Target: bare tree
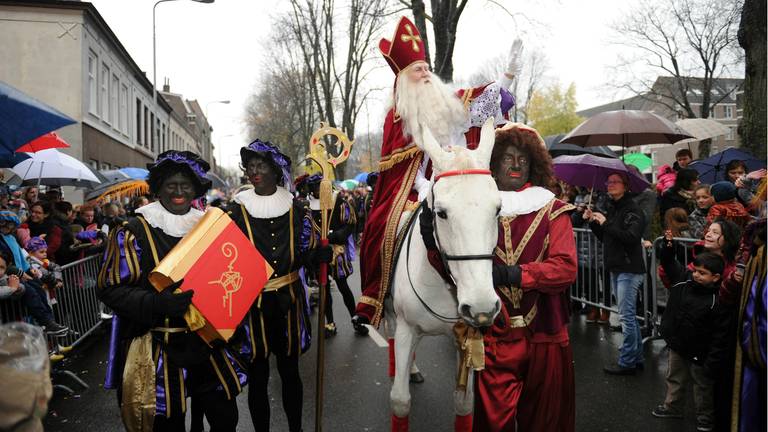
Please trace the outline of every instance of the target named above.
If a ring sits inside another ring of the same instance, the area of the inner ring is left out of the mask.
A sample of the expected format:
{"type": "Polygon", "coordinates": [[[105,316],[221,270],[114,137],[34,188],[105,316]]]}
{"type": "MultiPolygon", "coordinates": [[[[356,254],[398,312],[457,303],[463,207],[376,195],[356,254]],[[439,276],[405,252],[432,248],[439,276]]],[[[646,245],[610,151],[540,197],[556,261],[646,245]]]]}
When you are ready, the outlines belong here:
{"type": "MultiPolygon", "coordinates": [[[[348,0],[343,7],[337,7],[333,0],[291,0],[291,12],[282,22],[291,32],[292,49],[300,53],[306,68],[307,77],[311,77],[309,90],[319,119],[331,126],[342,128],[352,140],[355,135],[355,123],[365,100],[373,89],[364,87],[365,79],[372,69],[368,64],[372,58],[372,50],[388,6],[387,0],[348,0]],[[345,30],[336,31],[339,26],[345,30]]],[[[341,166],[339,175],[343,176],[345,169],[341,166]]]]}
{"type": "Polygon", "coordinates": [[[398,0],[399,3],[412,11],[414,18],[414,23],[417,27],[424,43],[426,54],[426,60],[432,67],[434,72],[445,82],[453,82],[453,54],[459,20],[466,6],[468,0],[430,0],[431,15],[428,14],[423,0],[398,0]],[[429,37],[426,24],[428,20],[432,24],[435,46],[435,55],[434,62],[431,62],[429,50],[429,37]]]}
{"type": "Polygon", "coordinates": [[[744,48],[746,57],[745,66],[745,79],[743,97],[743,118],[739,125],[739,130],[744,148],[748,148],[755,156],[765,158],[767,141],[766,134],[766,40],[767,35],[766,26],[766,0],[746,0],[743,8],[738,36],[740,46],[744,48]]]}
{"type": "MultiPolygon", "coordinates": [[[[644,69],[650,68],[660,75],[672,77],[657,84],[655,77],[634,77],[619,86],[664,106],[689,118],[708,118],[712,108],[736,92],[736,88],[718,89],[717,81],[735,73],[742,60],[736,42],[736,38],[741,8],[741,0],[662,0],[658,2],[646,2],[630,12],[619,22],[614,25],[617,43],[630,48],[638,56],[621,61],[619,69],[632,75],[632,70],[640,66],[644,69]],[[698,113],[694,109],[694,105],[698,105],[698,113]]],[[[709,154],[709,142],[701,142],[700,151],[704,156],[709,154]]]]}

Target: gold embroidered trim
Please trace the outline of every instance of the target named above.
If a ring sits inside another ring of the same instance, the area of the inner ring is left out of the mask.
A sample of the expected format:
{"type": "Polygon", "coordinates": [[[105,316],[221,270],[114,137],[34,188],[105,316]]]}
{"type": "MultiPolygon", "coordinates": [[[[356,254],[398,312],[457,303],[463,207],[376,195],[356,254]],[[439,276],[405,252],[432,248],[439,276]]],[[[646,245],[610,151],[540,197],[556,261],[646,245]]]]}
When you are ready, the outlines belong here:
{"type": "MultiPolygon", "coordinates": [[[[392,270],[392,262],[397,234],[397,230],[402,213],[416,175],[420,166],[423,154],[419,149],[415,155],[402,181],[401,187],[396,196],[387,218],[381,252],[381,277],[377,301],[381,305],[388,288],[392,270]]],[[[374,327],[378,326],[383,311],[381,306],[377,306],[376,311],[371,322],[374,327]]]]}
{"type": "Polygon", "coordinates": [[[265,285],[262,292],[276,291],[295,282],[299,279],[299,273],[297,270],[286,275],[276,278],[268,280],[265,285]]]}
{"type": "Polygon", "coordinates": [[[576,207],[570,204],[566,203],[564,203],[564,205],[558,209],[550,213],[549,218],[550,222],[551,221],[555,219],[564,212],[569,211],[575,210],[576,207]]]}
{"type": "Polygon", "coordinates": [[[380,160],[378,166],[380,172],[388,170],[392,168],[397,164],[405,160],[413,158],[417,155],[423,152],[413,143],[402,148],[395,150],[391,153],[380,160]]]}
{"type": "Polygon", "coordinates": [[[514,251],[512,258],[512,264],[516,264],[523,252],[525,248],[535,232],[538,228],[544,215],[548,214],[551,208],[554,203],[554,198],[545,206],[538,212],[536,217],[527,230],[518,246],[514,251]]]}
{"type": "Polygon", "coordinates": [[[384,306],[383,305],[383,304],[377,300],[371,297],[366,296],[362,296],[359,300],[360,303],[367,304],[372,306],[378,309],[384,306]]]}
{"type": "Polygon", "coordinates": [[[232,397],[228,386],[218,366],[213,358],[213,355],[209,355],[209,360],[212,365],[217,376],[222,384],[227,396],[227,400],[231,400],[232,397]]]}

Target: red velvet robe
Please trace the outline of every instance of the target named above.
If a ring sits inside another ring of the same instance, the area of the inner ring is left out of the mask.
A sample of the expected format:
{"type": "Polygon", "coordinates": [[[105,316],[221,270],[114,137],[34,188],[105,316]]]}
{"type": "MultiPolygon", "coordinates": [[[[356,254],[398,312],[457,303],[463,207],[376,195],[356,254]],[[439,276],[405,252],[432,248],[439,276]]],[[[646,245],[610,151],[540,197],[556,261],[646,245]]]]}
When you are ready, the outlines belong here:
{"type": "MultiPolygon", "coordinates": [[[[375,326],[379,324],[383,310],[383,303],[390,281],[398,223],[403,212],[408,209],[414,209],[417,204],[417,194],[412,190],[420,164],[424,157],[423,153],[413,142],[411,137],[404,137],[400,118],[395,115],[394,109],[390,109],[385,118],[378,180],[374,192],[373,203],[367,218],[361,242],[361,285],[362,295],[356,308],[356,314],[364,316],[375,326]]],[[[486,86],[474,88],[468,93],[463,89],[456,93],[467,108],[473,99],[480,95],[486,86]]],[[[473,149],[478,146],[481,127],[472,127],[465,135],[468,148],[473,149]]]]}
{"type": "Polygon", "coordinates": [[[499,217],[499,238],[496,250],[495,264],[520,264],[522,271],[521,288],[497,287],[496,291],[502,301],[502,309],[493,326],[485,332],[486,362],[485,369],[476,373],[474,431],[514,431],[516,421],[522,431],[570,431],[574,429],[575,409],[572,354],[568,341],[569,302],[568,288],[574,281],[577,269],[576,250],[572,227],[568,213],[572,206],[554,199],[538,211],[512,217],[499,217]],[[526,325],[514,328],[510,326],[515,316],[523,319],[526,325]],[[515,251],[524,240],[531,225],[530,237],[516,258],[515,251]]]}

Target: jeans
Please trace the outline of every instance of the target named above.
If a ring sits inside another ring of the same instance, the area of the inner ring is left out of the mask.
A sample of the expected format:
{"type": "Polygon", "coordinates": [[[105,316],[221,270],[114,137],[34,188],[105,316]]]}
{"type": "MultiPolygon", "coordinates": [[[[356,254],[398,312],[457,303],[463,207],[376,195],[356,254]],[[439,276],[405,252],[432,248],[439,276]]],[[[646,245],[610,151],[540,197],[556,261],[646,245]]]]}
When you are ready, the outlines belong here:
{"type": "Polygon", "coordinates": [[[618,365],[622,367],[631,368],[643,362],[642,338],[640,333],[640,329],[636,315],[636,306],[639,286],[641,286],[646,274],[624,273],[610,272],[612,288],[617,298],[620,318],[620,322],[622,327],[623,341],[619,351],[618,365]]]}

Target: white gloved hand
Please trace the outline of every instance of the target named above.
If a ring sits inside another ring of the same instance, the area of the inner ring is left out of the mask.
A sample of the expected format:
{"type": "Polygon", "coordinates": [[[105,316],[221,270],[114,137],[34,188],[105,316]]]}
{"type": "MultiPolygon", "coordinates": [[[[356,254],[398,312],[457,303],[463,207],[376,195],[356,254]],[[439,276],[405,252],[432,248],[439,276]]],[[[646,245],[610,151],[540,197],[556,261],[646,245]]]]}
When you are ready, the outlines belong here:
{"type": "Polygon", "coordinates": [[[420,202],[427,198],[430,188],[431,182],[424,178],[417,178],[414,183],[414,188],[418,194],[418,201],[420,202]]]}
{"type": "Polygon", "coordinates": [[[508,63],[505,71],[500,79],[501,87],[505,89],[509,88],[514,78],[519,75],[522,68],[523,43],[521,39],[517,38],[514,41],[510,49],[509,54],[508,63]]]}

